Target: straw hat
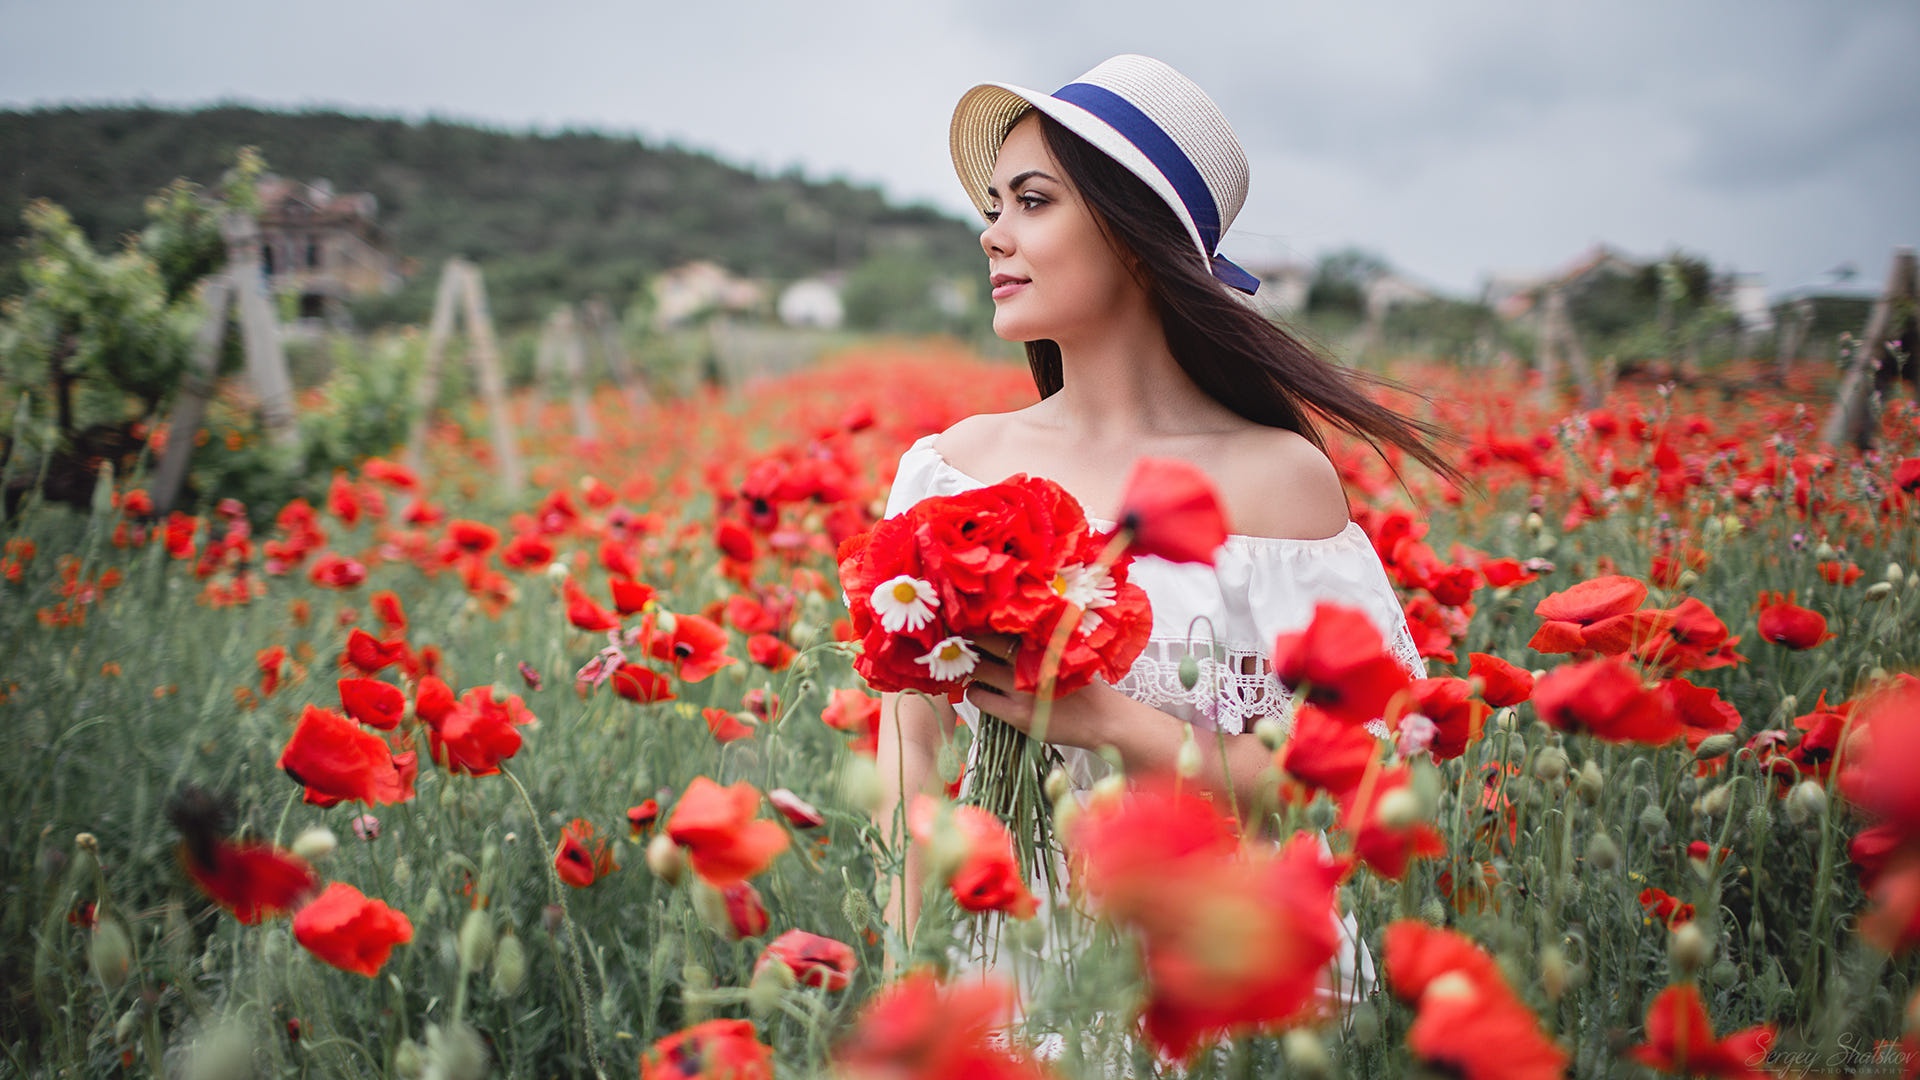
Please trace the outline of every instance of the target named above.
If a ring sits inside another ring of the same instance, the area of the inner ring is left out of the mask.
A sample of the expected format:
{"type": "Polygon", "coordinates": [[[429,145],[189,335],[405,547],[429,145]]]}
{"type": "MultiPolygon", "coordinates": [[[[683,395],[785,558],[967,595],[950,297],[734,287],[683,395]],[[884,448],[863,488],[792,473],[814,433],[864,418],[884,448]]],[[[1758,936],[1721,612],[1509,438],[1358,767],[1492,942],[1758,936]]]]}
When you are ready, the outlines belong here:
{"type": "Polygon", "coordinates": [[[1246,157],[1220,109],[1192,81],[1158,60],[1129,53],[1105,61],[1051,95],[1003,83],[984,83],[963,94],[951,119],[950,146],[955,167],[965,191],[984,215],[992,206],[987,194],[994,163],[1008,127],[1029,108],[1038,109],[1093,145],[1148,184],[1175,212],[1218,280],[1251,295],[1258,288],[1258,279],[1216,253],[1218,242],[1243,205],[1249,183],[1246,157]]]}

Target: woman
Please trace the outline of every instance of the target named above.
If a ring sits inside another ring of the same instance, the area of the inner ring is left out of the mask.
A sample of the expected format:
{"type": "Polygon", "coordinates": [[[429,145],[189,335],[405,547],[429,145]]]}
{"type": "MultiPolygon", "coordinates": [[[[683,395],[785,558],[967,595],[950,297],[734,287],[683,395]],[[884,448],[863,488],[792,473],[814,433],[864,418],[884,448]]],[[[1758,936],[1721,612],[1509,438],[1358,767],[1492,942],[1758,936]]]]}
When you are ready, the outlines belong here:
{"type": "MultiPolygon", "coordinates": [[[[1200,782],[1218,792],[1250,793],[1272,756],[1250,731],[1257,719],[1283,716],[1286,697],[1266,669],[1276,633],[1303,627],[1320,600],[1366,609],[1410,669],[1420,667],[1397,600],[1365,533],[1349,520],[1342,484],[1322,448],[1314,417],[1375,444],[1395,445],[1445,475],[1457,474],[1429,445],[1434,432],[1371,401],[1352,374],[1325,361],[1237,298],[1258,282],[1213,251],[1246,197],[1246,160],[1218,108],[1192,83],[1158,60],[1120,55],[1050,96],[997,83],[976,87],[960,100],[951,126],[955,169],[989,224],[982,233],[999,337],[1024,342],[1041,401],[1017,412],[974,416],[917,443],[903,456],[886,513],[893,515],[929,495],[951,494],[1020,473],[1050,477],[1078,499],[1091,517],[1110,522],[1132,463],[1141,456],[1185,459],[1213,479],[1235,530],[1211,567],[1142,558],[1129,571],[1155,608],[1152,643],[1123,681],[1095,685],[1055,700],[1044,736],[1064,753],[1082,786],[1105,768],[1092,749],[1113,747],[1131,775],[1170,770],[1193,728],[1203,729],[1200,782]],[[1177,672],[1189,650],[1201,657],[1201,679],[1188,689],[1177,672]]],[[[1024,729],[1033,718],[1034,698],[1014,689],[1010,640],[986,640],[964,704],[955,708],[893,694],[884,703],[878,754],[886,793],[879,820],[890,829],[903,794],[937,790],[934,761],[957,719],[984,710],[1024,729]]],[[[922,870],[910,854],[905,884],[907,927],[917,919],[922,870]]]]}

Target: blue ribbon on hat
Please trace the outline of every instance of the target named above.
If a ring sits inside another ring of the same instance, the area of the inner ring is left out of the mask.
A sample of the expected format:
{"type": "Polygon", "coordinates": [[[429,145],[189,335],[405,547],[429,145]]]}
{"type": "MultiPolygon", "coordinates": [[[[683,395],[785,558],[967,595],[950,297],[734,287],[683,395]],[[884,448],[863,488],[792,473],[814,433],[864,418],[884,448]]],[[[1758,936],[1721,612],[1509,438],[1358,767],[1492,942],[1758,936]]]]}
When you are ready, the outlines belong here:
{"type": "Polygon", "coordinates": [[[1136,106],[1107,88],[1089,83],[1071,83],[1056,91],[1053,97],[1084,109],[1113,128],[1139,150],[1173,186],[1198,231],[1207,252],[1211,253],[1211,271],[1216,278],[1229,286],[1250,295],[1256,293],[1260,280],[1215,251],[1221,229],[1217,204],[1202,175],[1173,139],[1136,106]]]}

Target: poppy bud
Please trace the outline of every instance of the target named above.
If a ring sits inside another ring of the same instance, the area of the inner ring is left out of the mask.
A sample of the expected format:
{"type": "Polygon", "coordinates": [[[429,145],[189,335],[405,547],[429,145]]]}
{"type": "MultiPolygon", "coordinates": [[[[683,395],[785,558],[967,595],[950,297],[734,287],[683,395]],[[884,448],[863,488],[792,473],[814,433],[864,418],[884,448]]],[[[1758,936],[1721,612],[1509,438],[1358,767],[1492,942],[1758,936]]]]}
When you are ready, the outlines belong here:
{"type": "Polygon", "coordinates": [[[686,1021],[691,1024],[707,1019],[710,1012],[706,991],[712,990],[713,982],[712,975],[704,966],[694,963],[689,963],[683,966],[681,974],[684,987],[682,994],[683,1009],[686,1021]]]}
{"type": "Polygon", "coordinates": [[[1421,819],[1420,799],[1409,787],[1399,787],[1384,794],[1377,802],[1375,813],[1379,825],[1390,830],[1402,830],[1410,827],[1421,819]]]}
{"type": "Polygon", "coordinates": [[[1699,574],[1693,568],[1683,568],[1676,581],[1677,591],[1689,591],[1699,582],[1699,574]]]}
{"type": "Polygon", "coordinates": [[[1717,759],[1731,752],[1738,742],[1736,734],[1724,732],[1710,736],[1703,740],[1695,750],[1694,757],[1696,761],[1705,761],[1717,759]]]}
{"type": "Polygon", "coordinates": [[[1654,836],[1664,835],[1667,827],[1667,820],[1659,806],[1650,803],[1644,806],[1637,819],[1639,827],[1644,831],[1654,836]]]}
{"type": "Polygon", "coordinates": [[[1582,766],[1576,782],[1576,794],[1589,805],[1595,804],[1605,789],[1605,775],[1594,760],[1587,760],[1582,766]]]}
{"type": "Polygon", "coordinates": [[[883,793],[876,765],[863,755],[849,755],[842,768],[839,789],[840,801],[850,807],[871,814],[878,806],[883,793]]]}
{"type": "Polygon", "coordinates": [[[1689,921],[1673,929],[1669,936],[1669,956],[1676,973],[1683,978],[1690,976],[1706,965],[1713,956],[1713,945],[1696,922],[1689,921]]]}
{"type": "Polygon", "coordinates": [[[1555,945],[1548,945],[1541,951],[1541,981],[1549,1002],[1558,1004],[1569,987],[1570,973],[1569,963],[1563,950],[1555,945]]]}
{"type": "Polygon", "coordinates": [[[497,943],[494,950],[491,986],[496,995],[501,998],[510,998],[516,996],[524,985],[527,967],[525,948],[516,935],[509,930],[497,943]]]}
{"type": "Polygon", "coordinates": [[[425,1068],[424,1050],[419,1044],[411,1040],[404,1040],[395,1050],[392,1062],[392,1070],[395,1075],[407,1080],[417,1080],[423,1075],[425,1068]]]}
{"type": "Polygon", "coordinates": [[[962,764],[952,742],[944,740],[936,755],[936,769],[942,783],[950,785],[958,779],[961,773],[962,764]]]}
{"type": "Polygon", "coordinates": [[[563,561],[556,560],[547,564],[545,572],[550,579],[556,582],[564,581],[570,577],[570,571],[563,561]]]}
{"type": "Polygon", "coordinates": [[[1283,1038],[1282,1048],[1291,1072],[1304,1077],[1317,1078],[1331,1076],[1332,1062],[1321,1039],[1311,1031],[1296,1028],[1287,1032],[1283,1038]]]}
{"type": "Polygon", "coordinates": [[[1537,753],[1533,766],[1533,776],[1545,783],[1558,782],[1566,777],[1569,765],[1568,758],[1564,750],[1557,746],[1545,746],[1537,753]]]}
{"type": "Polygon", "coordinates": [[[1363,1001],[1353,1007],[1348,1016],[1347,1024],[1349,1036],[1356,1046],[1369,1046],[1378,1038],[1380,1026],[1378,1012],[1370,1002],[1363,1001]]]}
{"type": "Polygon", "coordinates": [[[494,933],[490,917],[479,908],[468,911],[461,925],[458,936],[458,954],[460,964],[463,970],[471,971],[483,968],[491,957],[495,946],[494,933]]]}
{"type": "Polygon", "coordinates": [[[1202,765],[1201,752],[1191,726],[1186,726],[1183,740],[1176,756],[1176,770],[1181,777],[1192,778],[1200,772],[1202,765]]]}
{"type": "Polygon", "coordinates": [[[1197,684],[1200,673],[1197,658],[1189,652],[1180,659],[1178,669],[1178,678],[1183,689],[1192,690],[1197,684]]]}
{"type": "Polygon", "coordinates": [[[1323,831],[1333,826],[1337,816],[1336,808],[1330,801],[1324,798],[1316,798],[1307,808],[1307,818],[1310,825],[1317,830],[1323,831]]]}
{"type": "Polygon", "coordinates": [[[1074,821],[1082,810],[1081,802],[1074,797],[1072,791],[1053,802],[1053,827],[1057,835],[1064,835],[1068,833],[1074,821]]]}
{"type": "Polygon", "coordinates": [[[256,1075],[253,1067],[251,1042],[243,1022],[229,1017],[194,1041],[182,1074],[188,1080],[242,1080],[256,1075]]]}
{"type": "Polygon", "coordinates": [[[1254,724],[1253,732],[1268,750],[1277,752],[1287,739],[1288,729],[1281,721],[1272,717],[1263,717],[1254,724]]]}
{"type": "Polygon", "coordinates": [[[1586,848],[1586,860],[1591,867],[1602,872],[1609,872],[1618,867],[1621,855],[1617,846],[1605,832],[1598,832],[1590,839],[1586,848]]]}
{"type": "Polygon", "coordinates": [[[338,843],[334,833],[323,826],[314,826],[302,831],[292,842],[290,849],[294,855],[308,862],[316,862],[330,855],[337,849],[338,843]]]}
{"type": "Polygon", "coordinates": [[[1823,539],[1816,547],[1814,552],[1816,560],[1825,561],[1834,560],[1838,554],[1828,541],[1823,539]]]}
{"type": "Polygon", "coordinates": [[[137,999],[135,1004],[131,1007],[116,1021],[113,1038],[116,1045],[124,1046],[132,1044],[137,1033],[142,1009],[141,1005],[137,999]]]}
{"type": "Polygon", "coordinates": [[[1530,512],[1525,519],[1525,528],[1529,534],[1537,536],[1545,529],[1545,521],[1538,512],[1530,512]]]}
{"type": "Polygon", "coordinates": [[[648,844],[645,853],[645,861],[650,871],[669,886],[676,885],[683,875],[686,863],[682,850],[667,833],[663,832],[655,835],[648,844]]]}
{"type": "Polygon", "coordinates": [[[1796,785],[1788,794],[1786,801],[1786,810],[1789,818],[1795,825],[1805,825],[1826,816],[1828,803],[1827,796],[1823,786],[1818,781],[1806,780],[1796,785]]]}
{"type": "Polygon", "coordinates": [[[1887,567],[1884,576],[1885,581],[1894,586],[1903,584],[1904,572],[1899,562],[1890,562],[1887,567]]]}
{"type": "Polygon", "coordinates": [[[1865,590],[1864,598],[1870,602],[1880,602],[1892,593],[1895,587],[1892,583],[1883,581],[1871,585],[1865,590]]]}
{"type": "Polygon", "coordinates": [[[131,971],[132,955],[132,942],[116,918],[106,917],[98,920],[91,933],[88,956],[92,971],[106,989],[112,991],[124,985],[131,971]]]}
{"type": "Polygon", "coordinates": [[[1091,790],[1091,797],[1095,800],[1105,801],[1118,798],[1126,793],[1126,779],[1124,775],[1116,772],[1102,777],[1096,781],[1091,790]]]}
{"type": "Polygon", "coordinates": [[[796,981],[792,970],[787,964],[777,962],[756,965],[747,990],[746,1001],[749,1013],[756,1019],[765,1020],[776,1009],[782,996],[795,985],[796,981]]]}
{"type": "Polygon", "coordinates": [[[1715,984],[1723,987],[1732,985],[1738,980],[1740,975],[1738,966],[1724,959],[1713,965],[1709,973],[1715,984]]]}
{"type": "Polygon", "coordinates": [[[1043,785],[1043,791],[1050,802],[1057,803],[1071,791],[1071,783],[1065,771],[1061,767],[1055,766],[1048,774],[1043,785]]]}
{"type": "Polygon", "coordinates": [[[443,1028],[438,1025],[429,1025],[426,1032],[425,1074],[440,1080],[482,1080],[489,1068],[489,1053],[484,1042],[472,1027],[463,1022],[443,1028]]]}
{"type": "Polygon", "coordinates": [[[396,858],[391,867],[391,874],[396,885],[405,886],[409,884],[412,876],[409,861],[402,855],[396,858]]]}
{"type": "Polygon", "coordinates": [[[842,903],[842,913],[850,925],[857,930],[863,930],[871,926],[874,921],[875,915],[871,901],[866,891],[862,888],[854,888],[849,882],[842,903]]]}
{"type": "Polygon", "coordinates": [[[1696,800],[1694,806],[1695,812],[1706,817],[1715,817],[1725,814],[1730,807],[1732,796],[1731,786],[1721,785],[1710,790],[1696,800]]]}

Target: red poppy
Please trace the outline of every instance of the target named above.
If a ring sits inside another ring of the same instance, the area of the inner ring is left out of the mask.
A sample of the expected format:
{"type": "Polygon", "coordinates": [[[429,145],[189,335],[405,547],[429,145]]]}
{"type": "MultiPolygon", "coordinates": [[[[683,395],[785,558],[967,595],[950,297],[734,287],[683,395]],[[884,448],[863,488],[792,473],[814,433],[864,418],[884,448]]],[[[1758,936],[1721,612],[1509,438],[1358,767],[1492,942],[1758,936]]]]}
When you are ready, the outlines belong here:
{"type": "Polygon", "coordinates": [[[869,757],[877,755],[877,740],[881,717],[881,700],[856,688],[836,688],[831,692],[828,706],[823,710],[821,719],[827,726],[855,735],[850,748],[869,757]]]}
{"type": "Polygon", "coordinates": [[[1323,602],[1317,604],[1311,623],[1302,631],[1277,635],[1272,665],[1274,677],[1295,692],[1305,688],[1306,699],[1333,715],[1356,724],[1382,717],[1394,697],[1410,685],[1410,675],[1386,649],[1380,631],[1363,611],[1323,602]]]}
{"type": "Polygon", "coordinates": [[[1920,493],[1920,457],[1904,458],[1896,464],[1892,472],[1892,479],[1894,486],[1909,494],[1920,493]]]}
{"type": "Polygon", "coordinates": [[[367,567],[356,560],[333,553],[326,553],[316,559],[309,571],[310,580],[317,585],[328,588],[345,589],[361,584],[367,578],[367,567]]]}
{"type": "Polygon", "coordinates": [[[669,680],[664,676],[642,665],[623,661],[614,671],[609,680],[616,694],[638,704],[651,704],[676,699],[669,680]]]}
{"type": "Polygon", "coordinates": [[[716,743],[724,744],[741,739],[754,737],[756,727],[743,722],[737,714],[721,708],[707,707],[702,709],[702,717],[708,726],[716,743]]]}
{"type": "Polygon", "coordinates": [[[1338,720],[1315,706],[1304,704],[1295,709],[1292,729],[1286,741],[1275,754],[1275,765],[1295,781],[1311,789],[1325,790],[1337,798],[1351,792],[1360,782],[1368,767],[1380,755],[1380,741],[1363,728],[1338,720]]]}
{"type": "Polygon", "coordinates": [[[511,568],[524,571],[542,568],[552,562],[556,553],[553,543],[542,536],[523,533],[516,535],[501,551],[501,561],[511,568]]]}
{"type": "Polygon", "coordinates": [[[374,675],[386,667],[402,662],[408,650],[404,641],[381,641],[365,631],[356,627],[350,631],[344,656],[345,664],[368,676],[374,675]]]}
{"type": "Polygon", "coordinates": [[[389,636],[401,634],[408,628],[408,620],[402,603],[398,596],[390,590],[378,590],[369,597],[369,601],[378,619],[389,636]]]}
{"type": "Polygon", "coordinates": [[[656,594],[656,590],[651,586],[635,581],[616,577],[610,580],[610,590],[616,611],[621,615],[630,615],[641,611],[656,594]]]}
{"type": "Polygon", "coordinates": [[[1823,615],[1793,603],[1795,593],[1761,592],[1758,599],[1757,629],[1760,637],[1770,642],[1795,650],[1810,649],[1836,636],[1827,630],[1827,622],[1823,615]]]}
{"type": "Polygon", "coordinates": [[[1491,654],[1475,652],[1469,654],[1469,676],[1480,681],[1482,697],[1489,707],[1498,708],[1513,706],[1529,700],[1533,691],[1535,680],[1530,672],[1491,654]]]}
{"type": "Polygon", "coordinates": [[[1545,621],[1528,644],[1537,651],[1551,654],[1590,651],[1612,656],[1624,652],[1659,633],[1672,616],[1661,610],[1638,610],[1648,591],[1645,583],[1620,575],[1608,575],[1585,581],[1540,600],[1534,612],[1545,621]]]}
{"type": "Polygon", "coordinates": [[[1746,659],[1733,649],[1740,640],[1705,603],[1694,597],[1687,597],[1669,611],[1672,620],[1659,631],[1636,646],[1633,654],[1653,672],[1677,672],[1707,670],[1735,665],[1746,659]]]}
{"type": "Polygon", "coordinates": [[[421,677],[415,689],[415,716],[423,722],[435,723],[445,718],[458,705],[453,692],[446,682],[437,676],[429,674],[421,677]]]}
{"type": "MultiPolygon", "coordinates": [[[[735,941],[764,934],[770,926],[771,918],[761,895],[750,881],[740,880],[711,890],[718,902],[716,915],[725,920],[714,925],[715,929],[729,939],[735,941]]],[[[706,885],[696,882],[695,889],[707,889],[706,885]]]]}
{"type": "Polygon", "coordinates": [[[1410,769],[1402,766],[1378,772],[1363,803],[1357,788],[1343,804],[1343,821],[1353,840],[1353,852],[1376,873],[1388,879],[1400,880],[1412,859],[1436,857],[1446,853],[1444,839],[1433,825],[1425,821],[1407,819],[1402,813],[1412,798],[1410,769]]]}
{"type": "Polygon", "coordinates": [[[1469,745],[1480,738],[1484,722],[1489,710],[1488,704],[1473,697],[1473,688],[1467,680],[1451,677],[1415,679],[1411,684],[1411,710],[1425,716],[1436,726],[1436,732],[1429,749],[1435,760],[1448,760],[1461,756],[1469,745]]]}
{"type": "Polygon", "coordinates": [[[1441,1072],[1472,1078],[1535,1078],[1557,1080],[1563,1076],[1568,1055],[1541,1031],[1536,1017],[1518,1000],[1491,957],[1462,935],[1415,920],[1401,920],[1390,925],[1385,932],[1384,965],[1392,993],[1417,1006],[1416,1020],[1408,1033],[1408,1047],[1418,1059],[1438,1067],[1441,1072]]]}
{"type": "Polygon", "coordinates": [[[275,645],[258,651],[254,660],[261,676],[260,693],[262,697],[269,697],[278,689],[287,657],[287,650],[282,646],[275,645]]]}
{"type": "Polygon", "coordinates": [[[698,776],[686,787],[667,824],[668,836],[687,849],[692,869],[717,889],[761,873],[789,844],[789,833],[774,822],[755,818],[761,795],[745,781],[724,788],[705,776],[698,776]]]}
{"type": "Polygon", "coordinates": [[[923,969],[912,973],[882,989],[862,1010],[854,1028],[840,1043],[834,1055],[839,1075],[855,1080],[1042,1080],[1048,1073],[1012,1055],[996,1036],[1013,1013],[1014,991],[1010,984],[971,978],[943,987],[932,972],[923,969]]]}
{"type": "Polygon", "coordinates": [[[1518,560],[1509,558],[1482,559],[1477,568],[1481,575],[1488,584],[1496,588],[1510,587],[1529,583],[1537,579],[1538,575],[1530,570],[1518,560]]]}
{"type": "Polygon", "coordinates": [[[670,628],[660,629],[650,618],[642,630],[645,646],[654,658],[669,661],[675,665],[677,678],[689,683],[702,681],[722,668],[738,661],[724,652],[729,640],[726,630],[711,620],[697,615],[677,614],[670,617],[670,628]]]}
{"type": "Polygon", "coordinates": [[[619,618],[593,601],[573,578],[568,577],[563,586],[563,592],[566,603],[566,615],[568,622],[577,628],[591,632],[599,632],[617,629],[620,625],[619,618]]]}
{"type": "Polygon", "coordinates": [[[1680,724],[1689,750],[1695,749],[1709,736],[1738,730],[1743,721],[1735,707],[1721,699],[1717,689],[1696,686],[1683,677],[1676,676],[1664,681],[1660,692],[1666,697],[1668,708],[1680,724]]]}
{"type": "Polygon", "coordinates": [[[1920,679],[1902,674],[1895,681],[1864,696],[1854,714],[1854,735],[1839,778],[1840,790],[1848,799],[1899,832],[1906,843],[1920,848],[1920,784],[1914,781],[1913,764],[1920,759],[1920,679]]]}
{"type": "Polygon", "coordinates": [[[476,557],[488,554],[499,543],[499,532],[492,527],[476,521],[457,519],[448,522],[446,530],[447,539],[459,554],[476,557]]]}
{"type": "Polygon", "coordinates": [[[813,805],[786,788],[776,788],[767,793],[768,802],[793,826],[800,829],[812,829],[824,824],[824,816],[813,805]]]}
{"type": "Polygon", "coordinates": [[[1869,896],[1872,906],[1859,920],[1859,932],[1868,942],[1894,955],[1901,955],[1920,946],[1920,853],[1904,852],[1877,873],[1869,896]]]}
{"type": "Polygon", "coordinates": [[[626,810],[626,817],[629,824],[631,838],[637,841],[656,824],[659,813],[658,801],[650,798],[626,810]]]}
{"type": "Polygon", "coordinates": [[[729,518],[720,521],[716,527],[714,537],[716,544],[726,557],[740,563],[751,563],[757,556],[756,546],[751,533],[739,521],[729,518]]]}
{"type": "Polygon", "coordinates": [[[795,928],[787,931],[775,939],[764,949],[755,965],[755,974],[775,963],[784,965],[792,972],[800,984],[835,991],[846,989],[858,965],[854,950],[844,942],[795,928]]]}
{"type": "Polygon", "coordinates": [[[598,835],[592,823],[582,818],[575,818],[564,828],[554,859],[555,872],[563,882],[575,888],[586,888],[619,868],[610,851],[607,839],[598,835]]]}
{"type": "Polygon", "coordinates": [[[1694,984],[1670,985],[1658,995],[1649,1008],[1646,1023],[1647,1042],[1626,1050],[1629,1057],[1659,1071],[1690,1076],[1739,1077],[1764,1077],[1774,1075],[1763,1064],[1776,1034],[1772,1024],[1759,1025],[1716,1039],[1710,1020],[1694,984]]]}
{"type": "Polygon", "coordinates": [[[752,662],[773,671],[783,671],[798,654],[798,650],[777,636],[763,633],[753,635],[748,642],[748,654],[752,662]]]}
{"type": "Polygon", "coordinates": [[[492,686],[470,688],[461,695],[455,707],[436,720],[428,720],[430,757],[449,771],[478,777],[498,774],[500,763],[516,754],[523,742],[517,727],[533,723],[536,719],[517,695],[508,695],[504,701],[495,701],[492,686]]]}
{"type": "Polygon", "coordinates": [[[1587,732],[1605,741],[1663,745],[1681,734],[1681,725],[1662,693],[1646,689],[1637,673],[1617,658],[1602,658],[1555,668],[1536,683],[1533,702],[1541,721],[1564,731],[1587,732]]]}
{"type": "Polygon", "coordinates": [[[204,893],[246,926],[290,913],[317,888],[318,879],[310,865],[298,857],[262,841],[233,842],[223,837],[211,837],[209,844],[184,843],[180,849],[180,861],[191,879],[204,893]],[[205,862],[194,850],[205,846],[205,862]]]}
{"type": "Polygon", "coordinates": [[[368,678],[342,678],[336,681],[343,709],[350,717],[366,725],[383,730],[393,730],[405,715],[406,697],[399,687],[380,680],[368,678]]]}
{"type": "Polygon", "coordinates": [[[306,706],[297,727],[278,760],[278,766],[305,789],[305,801],[322,807],[352,800],[374,805],[404,802],[413,799],[417,762],[415,753],[394,754],[386,742],[338,713],[311,705],[306,706]]]}
{"type": "Polygon", "coordinates": [[[1141,457],[1135,461],[1123,489],[1117,523],[1128,536],[1128,551],[1137,556],[1155,556],[1174,562],[1213,564],[1216,552],[1229,536],[1224,510],[1216,488],[1203,470],[1184,460],[1141,457]]]}
{"type": "Polygon", "coordinates": [[[640,1080],[772,1080],[775,1070],[771,1048],[759,1042],[753,1022],[737,1019],[715,1019],[702,1022],[657,1040],[640,1059],[640,1080]]]}
{"type": "Polygon", "coordinates": [[[1851,585],[1864,575],[1864,570],[1851,561],[1843,563],[1835,559],[1817,563],[1816,569],[1824,581],[1830,584],[1841,586],[1851,585]]]}
{"type": "Polygon", "coordinates": [[[334,881],[319,897],[301,909],[293,918],[294,939],[319,959],[340,969],[374,978],[389,957],[394,946],[412,941],[413,926],[405,914],[378,900],[370,899],[348,883],[334,881]]]}
{"type": "Polygon", "coordinates": [[[986,810],[970,806],[945,806],[930,796],[916,796],[909,810],[908,824],[915,843],[926,846],[934,844],[937,831],[953,829],[959,856],[956,864],[946,869],[946,885],[962,909],[971,912],[1000,911],[1022,919],[1032,917],[1038,910],[1038,899],[1027,890],[1014,849],[1012,837],[998,818],[986,810]]]}
{"type": "Polygon", "coordinates": [[[1658,919],[1670,929],[1691,922],[1696,914],[1693,905],[1685,903],[1663,890],[1650,886],[1639,892],[1638,899],[1649,918],[1658,919]]]}

